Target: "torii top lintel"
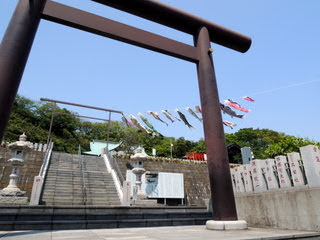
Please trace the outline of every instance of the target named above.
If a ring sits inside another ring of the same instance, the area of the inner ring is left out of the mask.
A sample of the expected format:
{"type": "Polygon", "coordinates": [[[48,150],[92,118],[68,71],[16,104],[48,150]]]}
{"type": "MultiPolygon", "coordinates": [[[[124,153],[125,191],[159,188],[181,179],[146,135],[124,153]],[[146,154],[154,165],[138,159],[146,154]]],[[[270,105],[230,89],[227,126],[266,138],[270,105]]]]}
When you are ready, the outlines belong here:
{"type": "Polygon", "coordinates": [[[92,1],[106,5],[138,16],[158,23],[195,36],[201,27],[207,27],[210,36],[210,40],[215,43],[240,52],[244,53],[250,48],[251,42],[251,38],[239,33],[219,25],[199,17],[155,0],[92,0],[92,1]]]}

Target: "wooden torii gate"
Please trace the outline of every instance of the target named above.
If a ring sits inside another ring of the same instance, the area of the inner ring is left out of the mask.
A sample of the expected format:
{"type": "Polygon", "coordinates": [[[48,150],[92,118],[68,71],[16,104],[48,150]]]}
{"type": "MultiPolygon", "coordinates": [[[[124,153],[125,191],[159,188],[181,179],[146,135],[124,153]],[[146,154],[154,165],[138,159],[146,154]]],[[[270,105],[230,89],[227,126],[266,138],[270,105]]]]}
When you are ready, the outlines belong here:
{"type": "Polygon", "coordinates": [[[207,152],[208,166],[211,190],[213,211],[213,219],[225,221],[237,220],[236,208],[230,175],[230,170],[221,115],[216,80],[211,52],[210,41],[240,52],[246,52],[250,47],[252,40],[248,37],[201,18],[154,0],[92,0],[94,1],[144,18],[192,35],[194,39],[194,46],[186,44],[149,32],[74,8],[49,0],[19,0],[19,1],[0,46],[0,140],[2,140],[14,101],[40,20],[44,19],[110,38],[195,63],[197,68],[199,88],[203,115],[204,133],[207,152]]]}

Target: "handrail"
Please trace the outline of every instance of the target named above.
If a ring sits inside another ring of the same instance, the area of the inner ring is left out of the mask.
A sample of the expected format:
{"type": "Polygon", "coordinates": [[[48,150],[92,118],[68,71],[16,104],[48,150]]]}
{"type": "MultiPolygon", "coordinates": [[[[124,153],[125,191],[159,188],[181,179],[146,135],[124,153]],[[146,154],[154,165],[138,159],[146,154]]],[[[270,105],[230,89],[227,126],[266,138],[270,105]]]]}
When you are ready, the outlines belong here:
{"type": "Polygon", "coordinates": [[[123,183],[125,180],[121,172],[120,168],[116,159],[112,157],[112,156],[109,151],[108,151],[106,147],[104,150],[105,153],[108,157],[110,164],[112,168],[113,169],[114,169],[120,181],[121,187],[123,186],[123,183]]]}
{"type": "Polygon", "coordinates": [[[82,186],[83,200],[83,204],[86,205],[87,201],[86,189],[86,185],[84,169],[83,158],[81,154],[81,146],[79,145],[78,153],[79,165],[81,166],[82,180],[82,186]]]}
{"type": "Polygon", "coordinates": [[[50,160],[51,154],[52,154],[53,144],[52,139],[50,139],[46,153],[44,158],[43,163],[39,172],[39,175],[37,176],[40,176],[44,178],[45,178],[47,171],[50,160]]]}
{"type": "Polygon", "coordinates": [[[39,175],[34,177],[34,181],[32,189],[32,191],[30,199],[30,205],[39,205],[40,200],[43,193],[43,184],[45,180],[48,168],[50,161],[51,156],[53,147],[53,143],[51,139],[50,139],[46,153],[42,164],[39,173],[39,175]]]}

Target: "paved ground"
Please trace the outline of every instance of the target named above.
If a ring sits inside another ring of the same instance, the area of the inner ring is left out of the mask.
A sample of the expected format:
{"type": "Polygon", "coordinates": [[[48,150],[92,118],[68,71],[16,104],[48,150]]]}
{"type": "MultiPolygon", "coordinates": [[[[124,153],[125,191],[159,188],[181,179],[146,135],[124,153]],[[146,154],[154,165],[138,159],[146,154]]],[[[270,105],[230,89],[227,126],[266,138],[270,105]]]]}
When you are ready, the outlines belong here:
{"type": "Polygon", "coordinates": [[[74,239],[81,240],[103,240],[101,239],[110,240],[190,240],[197,239],[201,240],[228,239],[278,239],[297,239],[301,238],[306,239],[320,239],[320,232],[297,231],[293,230],[268,229],[258,228],[249,228],[249,230],[215,231],[205,229],[205,226],[180,226],[176,227],[131,228],[109,229],[77,230],[38,231],[11,231],[13,232],[0,231],[0,238],[4,239],[25,240],[70,240],[74,239]]]}

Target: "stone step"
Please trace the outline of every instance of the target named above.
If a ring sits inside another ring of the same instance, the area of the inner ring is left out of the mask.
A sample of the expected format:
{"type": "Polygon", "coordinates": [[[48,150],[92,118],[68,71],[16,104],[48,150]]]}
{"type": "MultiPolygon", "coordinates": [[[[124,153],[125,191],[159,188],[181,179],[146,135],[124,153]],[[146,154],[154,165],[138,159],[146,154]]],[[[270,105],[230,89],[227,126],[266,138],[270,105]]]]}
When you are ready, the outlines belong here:
{"type": "Polygon", "coordinates": [[[102,186],[111,187],[115,188],[113,184],[113,180],[112,182],[104,182],[98,183],[89,181],[86,185],[87,186],[91,187],[95,187],[102,188],[102,186]]]}
{"type": "Polygon", "coordinates": [[[85,188],[87,189],[85,190],[89,193],[91,193],[97,195],[104,195],[102,196],[109,195],[116,195],[117,191],[106,191],[108,190],[101,191],[100,189],[100,191],[92,189],[85,188]]]}
{"type": "Polygon", "coordinates": [[[115,200],[119,200],[119,197],[114,195],[113,196],[109,196],[105,197],[107,196],[103,196],[89,195],[88,194],[86,195],[88,199],[93,199],[99,201],[103,201],[111,199],[115,200]]]}
{"type": "Polygon", "coordinates": [[[88,200],[100,202],[104,202],[113,201],[119,202],[120,201],[118,197],[93,197],[86,195],[88,196],[86,196],[88,200]]]}
{"type": "Polygon", "coordinates": [[[209,218],[172,218],[170,219],[129,219],[93,220],[54,220],[32,221],[25,221],[21,220],[11,221],[4,221],[0,222],[0,230],[4,231],[19,230],[55,230],[78,229],[87,229],[110,228],[117,228],[140,227],[170,226],[193,225],[205,225],[206,221],[211,219],[209,218]]]}

